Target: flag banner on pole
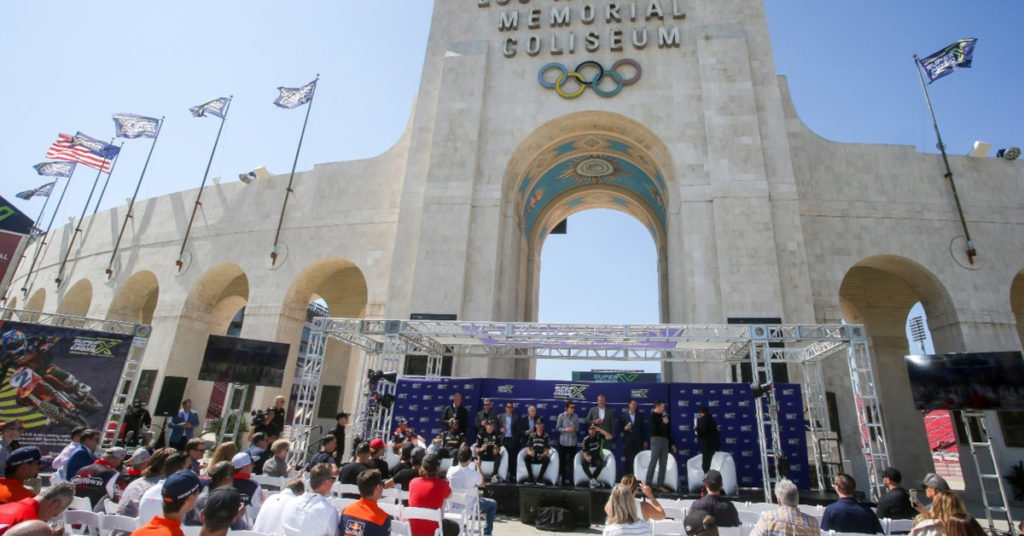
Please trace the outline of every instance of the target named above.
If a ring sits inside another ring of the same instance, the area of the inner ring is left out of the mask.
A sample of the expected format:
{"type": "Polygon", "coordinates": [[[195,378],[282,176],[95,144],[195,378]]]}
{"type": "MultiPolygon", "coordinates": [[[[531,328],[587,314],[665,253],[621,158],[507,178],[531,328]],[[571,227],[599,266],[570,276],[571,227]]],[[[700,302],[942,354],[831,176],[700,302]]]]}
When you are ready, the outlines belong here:
{"type": "Polygon", "coordinates": [[[132,114],[122,113],[124,114],[113,114],[113,120],[115,123],[116,136],[132,139],[140,137],[156,138],[159,132],[160,122],[158,119],[132,114]]]}
{"type": "Polygon", "coordinates": [[[190,111],[194,117],[203,117],[208,114],[223,118],[226,109],[231,99],[222,97],[190,108],[190,111]]]}
{"type": "Polygon", "coordinates": [[[918,60],[925,72],[930,83],[961,68],[971,68],[973,52],[977,38],[967,38],[958,41],[926,57],[918,60]]]}
{"type": "Polygon", "coordinates": [[[46,158],[81,163],[109,174],[111,167],[111,159],[118,154],[119,148],[88,137],[79,133],[74,137],[61,133],[46,153],[46,158]],[[97,153],[90,149],[90,146],[98,151],[97,153]],[[105,159],[103,155],[109,155],[105,159]]]}
{"type": "Polygon", "coordinates": [[[48,197],[57,181],[53,181],[36,188],[23,191],[16,194],[16,197],[25,200],[29,200],[37,196],[48,197]]]}
{"type": "Polygon", "coordinates": [[[279,95],[277,99],[275,99],[274,104],[280,107],[288,109],[292,109],[307,103],[312,99],[316,84],[316,80],[298,88],[294,88],[278,87],[279,95]]]}
{"type": "Polygon", "coordinates": [[[71,176],[75,168],[76,164],[75,162],[45,162],[34,165],[33,167],[39,175],[46,176],[62,177],[66,178],[71,176]]]}

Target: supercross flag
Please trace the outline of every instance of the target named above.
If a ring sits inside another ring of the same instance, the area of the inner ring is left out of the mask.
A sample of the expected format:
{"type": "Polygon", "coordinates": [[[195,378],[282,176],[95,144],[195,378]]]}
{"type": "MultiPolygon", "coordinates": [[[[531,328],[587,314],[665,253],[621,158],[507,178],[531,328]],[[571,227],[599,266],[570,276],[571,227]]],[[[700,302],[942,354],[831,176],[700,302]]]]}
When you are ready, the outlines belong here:
{"type": "Polygon", "coordinates": [[[925,71],[930,83],[961,68],[971,68],[973,52],[977,38],[967,38],[958,41],[924,58],[918,60],[925,71]]]}
{"type": "Polygon", "coordinates": [[[36,188],[23,191],[16,194],[16,197],[25,200],[29,200],[36,196],[48,197],[57,181],[53,181],[36,188]]]}
{"type": "Polygon", "coordinates": [[[116,136],[132,139],[142,137],[156,138],[159,132],[160,120],[153,118],[132,114],[122,113],[124,114],[113,114],[113,119],[115,126],[116,136]]]}
{"type": "Polygon", "coordinates": [[[278,87],[279,95],[277,99],[275,99],[274,104],[280,107],[288,109],[292,109],[307,103],[312,99],[316,84],[315,80],[299,88],[278,87]]]}
{"type": "Polygon", "coordinates": [[[107,144],[78,132],[74,137],[61,133],[44,156],[48,158],[81,163],[109,174],[113,158],[117,156],[120,149],[115,146],[107,144]]]}
{"type": "Polygon", "coordinates": [[[230,98],[218,98],[197,106],[192,107],[189,109],[194,117],[203,117],[208,114],[223,118],[224,116],[225,110],[230,102],[230,98]]]}
{"type": "Polygon", "coordinates": [[[71,176],[75,168],[76,164],[75,162],[45,162],[34,165],[33,167],[39,175],[46,176],[62,177],[66,178],[71,176]]]}

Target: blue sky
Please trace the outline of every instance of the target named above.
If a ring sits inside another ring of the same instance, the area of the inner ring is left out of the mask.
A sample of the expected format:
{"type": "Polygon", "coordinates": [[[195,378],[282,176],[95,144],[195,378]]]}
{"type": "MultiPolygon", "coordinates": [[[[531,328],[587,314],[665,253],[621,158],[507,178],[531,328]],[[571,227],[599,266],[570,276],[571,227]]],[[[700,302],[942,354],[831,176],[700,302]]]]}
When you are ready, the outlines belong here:
{"type": "MultiPolygon", "coordinates": [[[[217,119],[192,119],[187,107],[221,96],[235,97],[210,176],[233,182],[240,172],[264,165],[273,173],[286,173],[291,165],[305,109],[281,110],[272,105],[277,85],[296,86],[322,75],[298,167],[307,170],[317,163],[371,157],[390,147],[404,129],[418,85],[431,14],[431,1],[417,0],[390,2],[345,0],[286,3],[265,1],[185,2],[167,3],[112,1],[99,4],[59,0],[44,3],[8,2],[0,3],[0,60],[2,64],[0,122],[7,133],[0,147],[0,193],[34,218],[43,200],[14,200],[14,193],[45,182],[29,167],[38,162],[58,132],[81,132],[107,140],[113,133],[110,113],[125,112],[168,117],[139,195],[142,199],[199,186],[216,130],[217,119]]],[[[799,116],[814,132],[834,141],[912,145],[925,152],[936,152],[935,140],[911,55],[926,55],[962,37],[978,37],[974,68],[942,79],[931,86],[933,102],[949,153],[966,154],[975,139],[991,142],[995,148],[1024,144],[1019,98],[1024,92],[1024,78],[1015,59],[1024,41],[1020,26],[1024,4],[1018,0],[972,2],[901,0],[858,2],[768,0],[766,6],[777,73],[787,76],[799,116]]],[[[616,322],[657,322],[654,243],[640,225],[620,214],[590,211],[571,218],[569,236],[550,239],[543,256],[541,321],[616,322]],[[548,293],[571,282],[583,285],[565,297],[548,293]],[[598,247],[598,254],[575,251],[576,243],[598,247]],[[600,297],[595,306],[581,300],[585,297],[600,297]],[[580,268],[579,259],[595,260],[580,268]]],[[[149,147],[149,140],[128,140],[101,208],[123,205],[131,194],[149,147]]],[[[95,173],[83,168],[76,174],[56,225],[80,213],[95,173]]],[[[957,177],[959,189],[985,187],[982,177],[957,177]]]]}

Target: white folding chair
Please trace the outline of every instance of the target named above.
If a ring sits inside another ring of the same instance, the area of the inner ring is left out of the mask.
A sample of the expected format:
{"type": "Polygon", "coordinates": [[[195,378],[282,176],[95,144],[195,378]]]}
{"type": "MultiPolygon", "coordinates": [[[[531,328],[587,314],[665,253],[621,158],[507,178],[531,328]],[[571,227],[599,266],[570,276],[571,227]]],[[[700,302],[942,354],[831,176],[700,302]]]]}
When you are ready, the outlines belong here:
{"type": "Polygon", "coordinates": [[[402,507],[402,521],[422,520],[435,522],[438,525],[434,532],[433,536],[442,536],[441,524],[443,517],[443,512],[439,509],[416,507],[402,507]]]}
{"type": "Polygon", "coordinates": [[[270,536],[263,533],[255,531],[249,530],[229,530],[227,534],[229,536],[270,536]]]}
{"type": "Polygon", "coordinates": [[[739,510],[737,511],[739,519],[742,524],[755,523],[759,520],[761,513],[762,512],[758,512],[749,510],[739,510]]]}
{"type": "Polygon", "coordinates": [[[444,518],[459,524],[460,528],[460,533],[464,536],[475,535],[480,533],[479,512],[479,501],[476,493],[468,492],[452,492],[451,496],[446,500],[445,505],[444,518]]]}
{"type": "Polygon", "coordinates": [[[331,494],[337,497],[340,497],[344,494],[348,494],[356,496],[361,496],[357,485],[351,484],[344,484],[337,482],[332,485],[331,494]]]}
{"type": "MultiPolygon", "coordinates": [[[[663,510],[664,508],[666,518],[674,520],[681,522],[685,519],[686,511],[676,506],[669,506],[662,504],[663,510]]],[[[660,500],[658,504],[661,504],[660,500]]]]}
{"type": "Polygon", "coordinates": [[[749,533],[743,533],[743,527],[742,526],[738,527],[718,527],[719,536],[742,536],[749,533]]]}
{"type": "Polygon", "coordinates": [[[181,529],[185,536],[199,536],[201,531],[202,527],[201,525],[181,525],[181,529]]]}
{"type": "Polygon", "coordinates": [[[384,511],[390,515],[396,520],[401,519],[401,515],[402,505],[399,503],[394,503],[378,501],[378,506],[384,511]]]}
{"type": "Polygon", "coordinates": [[[73,510],[77,510],[92,511],[93,509],[91,501],[88,498],[84,497],[75,496],[72,500],[67,509],[73,510]]]}
{"type": "Polygon", "coordinates": [[[677,536],[685,534],[685,530],[681,520],[667,519],[663,520],[656,520],[651,523],[653,536],[677,536]]]}
{"type": "Polygon", "coordinates": [[[64,511],[63,516],[65,527],[71,534],[89,534],[93,536],[99,536],[100,532],[100,515],[96,513],[86,510],[71,510],[69,509],[64,511]],[[74,530],[71,526],[74,525],[80,525],[80,529],[74,530]]]}
{"type": "Polygon", "coordinates": [[[100,536],[109,536],[115,531],[129,533],[133,532],[141,526],[139,520],[131,517],[113,514],[108,514],[100,517],[100,536]]]}
{"type": "Polygon", "coordinates": [[[392,503],[393,504],[401,504],[401,490],[397,487],[391,487],[383,490],[381,498],[378,502],[378,504],[392,503]]]}
{"type": "Polygon", "coordinates": [[[348,505],[354,503],[358,499],[335,497],[331,497],[327,500],[340,514],[348,505]]]}
{"type": "Polygon", "coordinates": [[[392,536],[412,536],[410,526],[407,522],[397,518],[391,520],[391,532],[392,536]]]}
{"type": "Polygon", "coordinates": [[[887,519],[883,524],[887,534],[896,534],[909,533],[913,527],[913,519],[887,519]]]}
{"type": "Polygon", "coordinates": [[[745,509],[748,511],[753,512],[760,513],[766,511],[772,511],[779,508],[778,504],[758,502],[760,503],[748,503],[745,509]]]}
{"type": "Polygon", "coordinates": [[[102,512],[108,515],[117,514],[118,504],[107,497],[105,497],[101,500],[102,512]]]}

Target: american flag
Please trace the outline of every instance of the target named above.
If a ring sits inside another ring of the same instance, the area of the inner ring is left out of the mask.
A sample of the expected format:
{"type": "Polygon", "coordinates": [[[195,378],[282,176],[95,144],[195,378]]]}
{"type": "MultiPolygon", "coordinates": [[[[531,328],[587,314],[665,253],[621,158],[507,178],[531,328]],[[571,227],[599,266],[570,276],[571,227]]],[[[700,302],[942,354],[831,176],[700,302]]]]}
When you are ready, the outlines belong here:
{"type": "Polygon", "coordinates": [[[50,147],[45,156],[51,159],[67,161],[78,162],[93,168],[109,174],[112,166],[112,158],[117,155],[116,147],[107,145],[108,148],[116,149],[113,151],[100,151],[106,153],[111,159],[105,158],[87,149],[85,145],[74,143],[74,137],[66,134],[60,133],[57,140],[50,147]]]}

